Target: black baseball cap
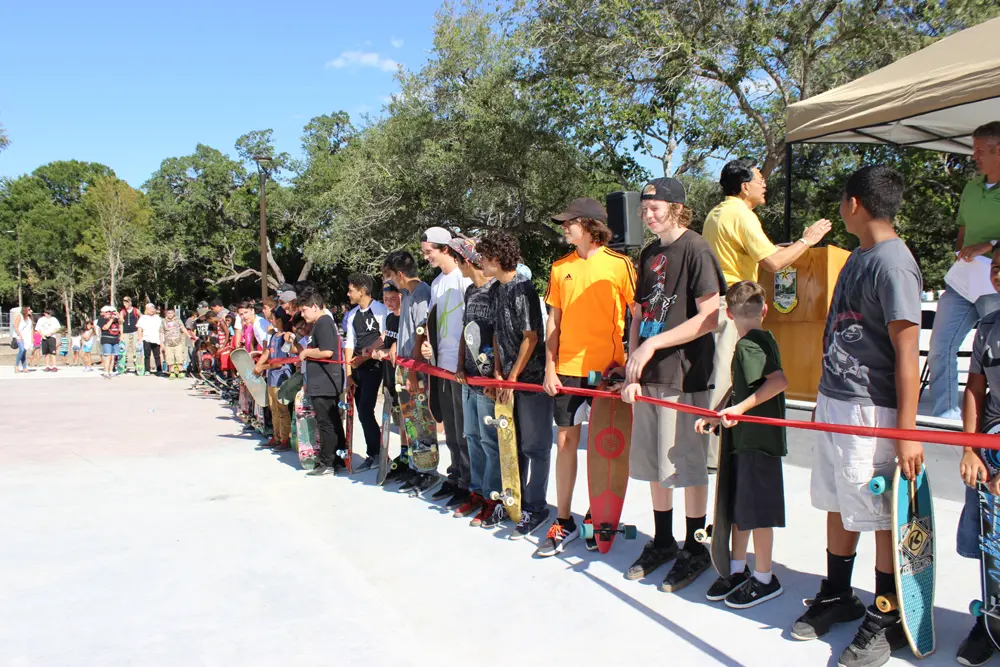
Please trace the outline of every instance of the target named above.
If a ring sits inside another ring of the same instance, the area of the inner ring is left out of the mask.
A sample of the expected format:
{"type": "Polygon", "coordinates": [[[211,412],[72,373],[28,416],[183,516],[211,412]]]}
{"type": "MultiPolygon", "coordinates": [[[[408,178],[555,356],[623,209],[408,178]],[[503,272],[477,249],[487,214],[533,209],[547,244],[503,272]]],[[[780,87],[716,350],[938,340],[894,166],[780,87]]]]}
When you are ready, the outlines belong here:
{"type": "Polygon", "coordinates": [[[642,190],[641,195],[641,200],[656,200],[671,203],[678,203],[682,205],[686,203],[686,195],[684,187],[679,181],[673,178],[665,177],[654,179],[646,184],[642,190]]]}
{"type": "Polygon", "coordinates": [[[580,218],[589,218],[603,223],[607,223],[607,212],[605,208],[601,203],[594,199],[586,197],[573,199],[565,211],[550,218],[555,222],[560,223],[580,218]]]}
{"type": "Polygon", "coordinates": [[[383,292],[399,292],[398,288],[390,281],[383,282],[382,288],[383,292]]]}

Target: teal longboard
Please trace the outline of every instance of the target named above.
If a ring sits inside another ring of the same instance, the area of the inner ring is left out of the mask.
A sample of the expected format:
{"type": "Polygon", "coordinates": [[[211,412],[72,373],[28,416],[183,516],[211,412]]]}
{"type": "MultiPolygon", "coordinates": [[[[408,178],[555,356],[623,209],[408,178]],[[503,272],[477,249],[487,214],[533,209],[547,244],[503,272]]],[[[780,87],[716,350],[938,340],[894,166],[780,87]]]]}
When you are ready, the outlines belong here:
{"type": "Polygon", "coordinates": [[[887,595],[876,598],[876,606],[884,613],[899,609],[905,635],[915,656],[922,659],[934,652],[936,643],[933,619],[933,610],[935,586],[935,531],[931,490],[926,469],[922,470],[914,481],[905,480],[897,466],[890,488],[886,478],[879,476],[872,479],[870,489],[876,496],[892,488],[893,559],[898,600],[892,600],[887,595]]]}

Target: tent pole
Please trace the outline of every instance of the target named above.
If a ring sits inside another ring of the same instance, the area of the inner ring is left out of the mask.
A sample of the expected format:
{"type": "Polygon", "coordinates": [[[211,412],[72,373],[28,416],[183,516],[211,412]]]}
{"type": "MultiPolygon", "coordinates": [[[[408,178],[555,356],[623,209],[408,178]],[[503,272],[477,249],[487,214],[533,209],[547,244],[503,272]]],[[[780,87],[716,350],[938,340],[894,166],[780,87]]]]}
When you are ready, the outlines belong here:
{"type": "Polygon", "coordinates": [[[786,141],[785,150],[785,173],[786,177],[785,188],[784,217],[784,240],[789,243],[792,241],[791,236],[791,220],[792,204],[791,200],[792,194],[792,179],[793,175],[792,166],[792,144],[786,141]]]}

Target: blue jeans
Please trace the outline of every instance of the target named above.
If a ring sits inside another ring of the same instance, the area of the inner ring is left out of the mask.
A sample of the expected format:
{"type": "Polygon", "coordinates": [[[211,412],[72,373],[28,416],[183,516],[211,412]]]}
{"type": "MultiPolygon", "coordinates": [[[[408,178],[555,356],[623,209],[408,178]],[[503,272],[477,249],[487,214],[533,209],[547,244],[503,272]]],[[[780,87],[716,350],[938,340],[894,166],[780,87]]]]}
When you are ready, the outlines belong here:
{"type": "Polygon", "coordinates": [[[495,402],[488,398],[479,390],[463,384],[462,389],[463,417],[463,429],[468,447],[470,462],[470,481],[469,490],[488,498],[492,491],[500,492],[502,487],[499,458],[499,449],[496,428],[486,426],[484,420],[487,416],[494,417],[495,402]]]}
{"type": "Polygon", "coordinates": [[[515,392],[515,400],[514,411],[516,423],[518,447],[518,461],[521,475],[522,509],[531,512],[539,512],[547,506],[546,497],[553,440],[553,423],[554,399],[545,393],[515,392]]]}
{"type": "Polygon", "coordinates": [[[1000,308],[1000,294],[982,296],[973,304],[950,288],[945,291],[938,304],[928,355],[929,375],[929,388],[932,400],[932,415],[939,418],[960,419],[961,415],[958,393],[958,371],[957,358],[960,346],[968,334],[982,317],[1000,308]]]}
{"type": "Polygon", "coordinates": [[[979,559],[981,554],[979,543],[980,517],[980,510],[977,491],[969,487],[965,487],[965,503],[961,513],[957,529],[957,552],[962,556],[968,558],[979,559]]]}
{"type": "Polygon", "coordinates": [[[27,369],[27,351],[22,340],[18,339],[18,345],[15,363],[15,368],[27,369]]]}

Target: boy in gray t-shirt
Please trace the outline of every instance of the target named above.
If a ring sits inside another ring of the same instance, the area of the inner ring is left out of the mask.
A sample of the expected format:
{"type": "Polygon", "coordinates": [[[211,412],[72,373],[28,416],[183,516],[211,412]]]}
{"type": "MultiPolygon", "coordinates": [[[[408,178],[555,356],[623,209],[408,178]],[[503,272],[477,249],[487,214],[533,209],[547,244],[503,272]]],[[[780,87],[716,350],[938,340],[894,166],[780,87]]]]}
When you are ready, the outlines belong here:
{"type": "MultiPolygon", "coordinates": [[[[869,166],[854,173],[847,182],[839,210],[848,232],[860,239],[860,247],[853,252],[838,277],[825,329],[823,363],[814,421],[868,427],[915,428],[917,406],[921,276],[915,260],[895,230],[893,220],[902,202],[903,176],[885,166],[869,166]]],[[[865,618],[854,640],[839,657],[839,664],[854,667],[885,664],[891,651],[906,645],[898,611],[881,613],[874,604],[866,608],[851,589],[851,578],[860,532],[875,531],[876,556],[875,597],[896,595],[892,555],[890,494],[876,496],[867,491],[867,484],[874,475],[892,475],[898,457],[902,474],[910,479],[922,469],[923,449],[919,443],[820,432],[815,450],[810,495],[815,508],[827,512],[827,576],[808,609],[793,625],[792,636],[798,639],[813,639],[827,633],[833,624],[865,618]]]]}

